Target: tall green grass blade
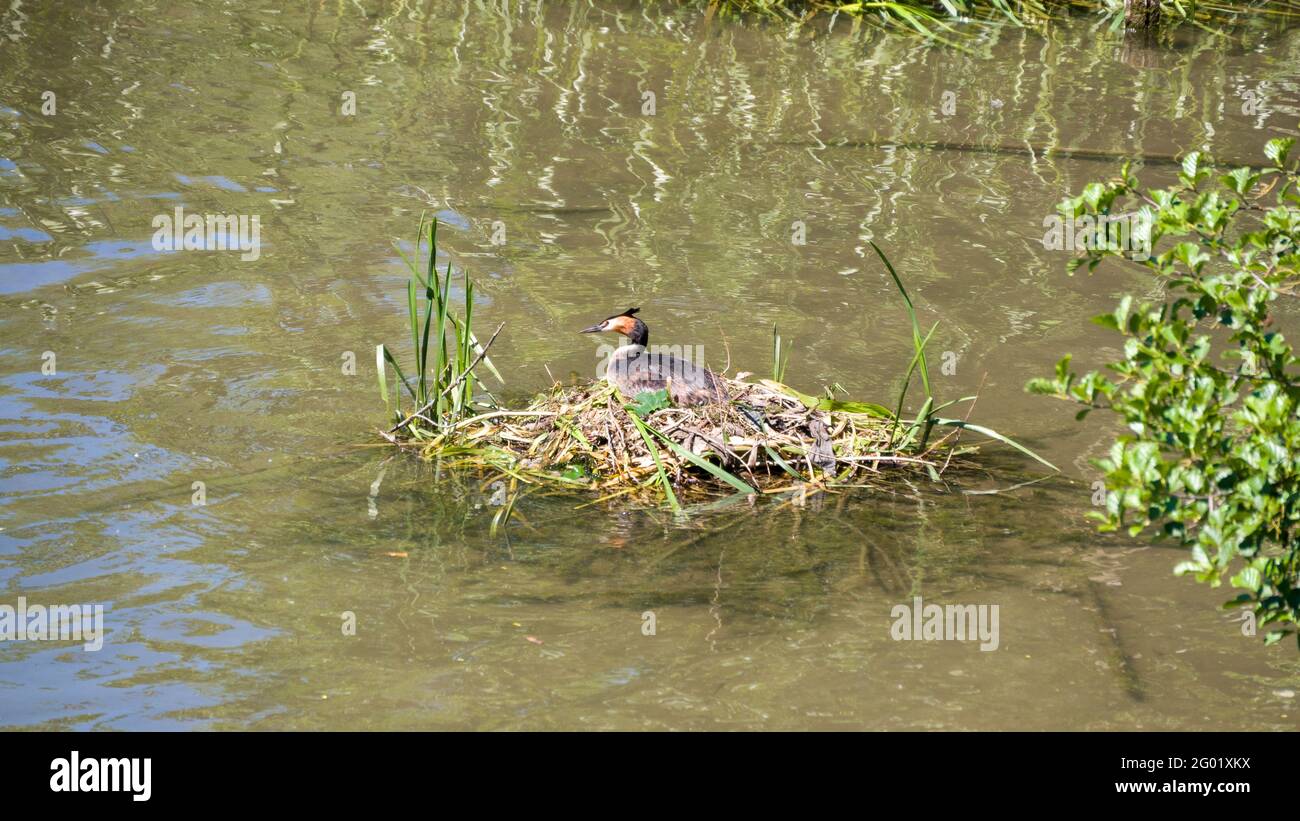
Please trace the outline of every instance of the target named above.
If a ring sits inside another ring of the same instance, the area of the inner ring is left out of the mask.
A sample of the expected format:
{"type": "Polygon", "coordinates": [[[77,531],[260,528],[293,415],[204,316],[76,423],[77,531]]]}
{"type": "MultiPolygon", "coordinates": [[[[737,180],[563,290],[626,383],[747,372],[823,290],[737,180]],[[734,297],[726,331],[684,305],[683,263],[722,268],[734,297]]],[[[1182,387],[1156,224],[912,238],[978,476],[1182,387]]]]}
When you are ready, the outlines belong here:
{"type": "MultiPolygon", "coordinates": [[[[473,373],[469,369],[472,358],[469,334],[462,333],[457,335],[458,339],[458,357],[457,374],[463,374],[463,379],[459,392],[461,396],[458,410],[469,407],[473,392],[473,373]]],[[[473,293],[473,284],[466,271],[465,278],[465,305],[464,328],[472,327],[473,293]]]]}
{"type": "Polygon", "coordinates": [[[784,345],[777,324],[773,323],[773,356],[772,360],[773,380],[778,383],[783,382],[789,358],[789,345],[784,345]]]}
{"type": "Polygon", "coordinates": [[[411,395],[412,399],[418,403],[419,399],[402,371],[400,366],[396,360],[384,345],[380,345],[385,360],[394,368],[399,382],[406,387],[407,391],[411,395]]]}
{"type": "Polygon", "coordinates": [[[674,513],[680,514],[682,509],[673,490],[671,481],[663,466],[659,451],[648,431],[647,427],[635,413],[627,411],[628,415],[632,418],[655,463],[657,471],[657,477],[664,491],[670,506],[674,513]]]}
{"type": "Polygon", "coordinates": [[[943,403],[934,407],[931,411],[932,414],[936,414],[941,411],[953,405],[973,401],[978,397],[973,395],[971,396],[963,397],[943,403]]]}
{"type": "Polygon", "coordinates": [[[379,387],[381,395],[387,410],[391,411],[390,404],[390,399],[387,387],[387,376],[384,357],[384,346],[381,344],[376,346],[376,365],[379,387]]]}
{"type": "Polygon", "coordinates": [[[993,430],[982,426],[969,423],[963,420],[955,419],[935,418],[934,424],[967,429],[1004,443],[1027,455],[1055,471],[1060,472],[1059,468],[1054,465],[1028,448],[993,430]]]}
{"type": "Polygon", "coordinates": [[[734,475],[722,468],[698,456],[670,439],[655,428],[645,424],[645,428],[665,443],[674,454],[691,462],[717,478],[744,493],[758,493],[755,489],[734,475]]]}
{"type": "Polygon", "coordinates": [[[402,249],[398,243],[394,242],[393,246],[405,264],[411,272],[412,277],[416,279],[423,285],[424,281],[420,275],[419,271],[412,260],[402,249]]]}
{"type": "Polygon", "coordinates": [[[935,422],[933,414],[933,408],[934,404],[933,397],[927,397],[926,401],[918,415],[918,419],[921,425],[921,433],[917,446],[918,450],[924,451],[935,422]]]}
{"type": "Polygon", "coordinates": [[[419,365],[420,338],[416,281],[413,277],[408,283],[408,306],[409,324],[411,333],[413,348],[416,354],[417,378],[417,394],[416,401],[422,404],[425,400],[426,395],[424,374],[419,365]]]}
{"type": "Polygon", "coordinates": [[[764,445],[764,449],[768,456],[784,470],[792,476],[800,481],[804,481],[805,477],[796,470],[781,457],[776,450],[769,446],[764,445]]]}
{"type": "Polygon", "coordinates": [[[782,377],[780,369],[780,337],[777,325],[773,324],[772,375],[773,380],[778,382],[782,381],[782,377]]]}
{"type": "MultiPolygon", "coordinates": [[[[436,278],[436,267],[435,269],[437,219],[435,218],[430,222],[429,235],[429,259],[426,277],[423,282],[425,292],[426,306],[422,338],[422,343],[417,347],[416,352],[418,358],[422,384],[427,388],[427,362],[429,343],[429,336],[434,308],[434,285],[436,278]]],[[[418,255],[418,238],[417,240],[417,257],[418,255]]],[[[427,401],[427,390],[426,397],[423,401],[427,401]]]]}
{"type": "Polygon", "coordinates": [[[919,323],[913,303],[896,271],[883,252],[874,242],[869,240],[869,243],[882,261],[904,299],[913,330],[913,340],[920,366],[922,379],[927,396],[932,396],[932,392],[928,374],[928,367],[924,354],[924,347],[919,323]]]}
{"type": "Polygon", "coordinates": [[[446,321],[448,312],[445,295],[450,276],[451,263],[449,259],[447,274],[439,281],[436,265],[433,269],[432,293],[433,317],[436,327],[436,335],[432,341],[434,364],[432,368],[434,396],[438,397],[434,411],[440,417],[444,415],[448,399],[443,396],[448,380],[446,373],[450,366],[446,353],[446,321]]]}
{"type": "MultiPolygon", "coordinates": [[[[442,289],[439,301],[439,329],[440,361],[442,362],[445,374],[442,378],[441,386],[444,390],[454,377],[453,369],[454,365],[448,354],[447,327],[447,320],[449,316],[454,317],[450,308],[450,289],[453,272],[452,264],[449,258],[446,271],[441,283],[442,289]]],[[[450,399],[449,397],[439,404],[440,414],[450,399]]]]}
{"type": "Polygon", "coordinates": [[[1013,25],[1020,27],[1024,27],[1024,23],[1015,13],[1010,7],[1005,0],[992,0],[993,6],[1004,14],[1013,25]]]}
{"type": "Polygon", "coordinates": [[[916,347],[913,357],[906,372],[894,417],[894,423],[891,427],[890,434],[890,441],[892,446],[895,431],[902,412],[904,402],[910,383],[911,378],[919,362],[923,361],[925,348],[937,327],[937,322],[916,347]]]}
{"type": "Polygon", "coordinates": [[[869,415],[884,419],[892,419],[895,415],[887,408],[875,403],[846,400],[837,400],[827,397],[819,397],[803,393],[778,381],[760,379],[759,383],[769,388],[797,399],[810,409],[869,415]]]}
{"type": "Polygon", "coordinates": [[[861,414],[883,419],[891,419],[895,416],[889,409],[881,405],[874,403],[849,400],[837,400],[822,397],[818,399],[815,409],[834,412],[861,414]]]}

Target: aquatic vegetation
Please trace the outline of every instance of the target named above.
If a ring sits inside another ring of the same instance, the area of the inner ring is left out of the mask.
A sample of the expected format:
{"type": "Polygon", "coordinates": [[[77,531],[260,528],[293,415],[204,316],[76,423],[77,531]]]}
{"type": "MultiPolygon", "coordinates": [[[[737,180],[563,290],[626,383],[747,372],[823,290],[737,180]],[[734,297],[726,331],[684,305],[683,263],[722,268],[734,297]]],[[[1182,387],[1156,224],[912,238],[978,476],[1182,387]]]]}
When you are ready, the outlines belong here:
{"type": "Polygon", "coordinates": [[[998,0],[888,0],[878,2],[844,2],[840,0],[699,0],[709,14],[751,15],[801,21],[827,15],[841,15],[858,18],[893,30],[911,32],[927,38],[953,44],[949,37],[958,32],[958,24],[972,21],[1009,23],[1018,26],[1042,26],[1054,18],[1071,12],[1096,14],[1108,21],[1111,29],[1152,29],[1164,23],[1186,23],[1208,29],[1215,26],[1229,26],[1252,14],[1276,15],[1281,18],[1300,18],[1300,5],[1292,0],[1243,2],[1202,3],[1178,0],[998,0]]]}
{"type": "MultiPolygon", "coordinates": [[[[1145,242],[1153,254],[1127,259],[1149,271],[1164,286],[1163,300],[1141,303],[1126,295],[1115,310],[1093,321],[1125,336],[1122,359],[1107,364],[1115,379],[1098,372],[1075,373],[1068,355],[1057,364],[1054,378],[1033,380],[1028,390],[1082,404],[1078,419],[1095,409],[1111,411],[1125,423],[1128,431],[1115,439],[1108,456],[1094,462],[1104,475],[1105,510],[1094,514],[1104,531],[1125,528],[1133,536],[1145,533],[1177,542],[1191,554],[1175,570],[1217,587],[1226,578],[1244,592],[1224,606],[1249,609],[1247,614],[1272,643],[1295,629],[1300,617],[1300,380],[1295,352],[1280,330],[1279,300],[1294,301],[1300,281],[1300,165],[1292,156],[1293,138],[1269,140],[1264,152],[1269,164],[1257,169],[1242,167],[1217,176],[1211,159],[1198,151],[1184,156],[1177,186],[1144,192],[1126,163],[1117,179],[1091,184],[1060,206],[1066,217],[1107,215],[1135,208],[1151,231],[1145,242]]],[[[1126,259],[1123,251],[1106,242],[1092,242],[1075,264],[1093,269],[1106,258],[1126,259]]]]}
{"type": "MultiPolygon", "coordinates": [[[[803,488],[866,486],[918,475],[938,482],[944,471],[961,465],[974,448],[958,441],[962,429],[1003,442],[1053,468],[1034,453],[993,430],[938,414],[953,405],[974,402],[973,395],[937,405],[931,386],[924,350],[938,323],[923,335],[911,298],[883,252],[875,249],[903,298],[913,326],[913,353],[895,408],[838,398],[836,386],[819,395],[804,394],[776,379],[745,380],[720,376],[730,401],[693,407],[673,407],[666,390],[644,392],[628,401],[608,381],[553,387],[522,408],[506,408],[489,395],[474,396],[476,366],[492,367],[486,354],[501,327],[481,346],[472,331],[473,282],[465,275],[465,309],[459,317],[450,306],[451,264],[441,276],[436,269],[436,221],[428,227],[428,262],[422,267],[403,254],[411,273],[407,307],[415,364],[410,379],[385,345],[378,350],[380,388],[394,423],[382,436],[449,469],[477,470],[509,481],[512,495],[524,484],[595,491],[601,500],[632,495],[660,499],[676,512],[682,510],[682,494],[753,494],[803,488]],[[918,372],[926,399],[913,419],[903,414],[909,385],[918,372]],[[411,398],[412,410],[402,411],[402,390],[411,398]],[[934,429],[948,428],[947,435],[934,439],[934,429]]],[[[783,377],[791,349],[773,329],[773,376],[783,377]]]]}
{"type": "MultiPolygon", "coordinates": [[[[385,363],[393,367],[397,384],[390,407],[401,417],[401,388],[405,388],[416,407],[395,429],[407,428],[418,437],[420,429],[407,427],[418,418],[440,428],[445,421],[459,418],[470,407],[476,381],[473,368],[481,361],[500,379],[486,352],[496,334],[482,346],[471,331],[473,304],[473,283],[467,276],[465,280],[464,313],[459,317],[452,313],[450,298],[452,271],[450,261],[444,275],[440,278],[436,268],[436,246],[437,220],[429,221],[428,236],[429,254],[424,276],[414,262],[398,249],[411,272],[407,303],[416,370],[413,386],[384,344],[377,348],[377,368],[380,391],[387,406],[391,402],[385,363]],[[432,346],[429,336],[436,327],[432,346]],[[421,316],[421,295],[423,299],[423,320],[421,316]]],[[[425,224],[422,217],[415,247],[417,259],[425,224]]]]}

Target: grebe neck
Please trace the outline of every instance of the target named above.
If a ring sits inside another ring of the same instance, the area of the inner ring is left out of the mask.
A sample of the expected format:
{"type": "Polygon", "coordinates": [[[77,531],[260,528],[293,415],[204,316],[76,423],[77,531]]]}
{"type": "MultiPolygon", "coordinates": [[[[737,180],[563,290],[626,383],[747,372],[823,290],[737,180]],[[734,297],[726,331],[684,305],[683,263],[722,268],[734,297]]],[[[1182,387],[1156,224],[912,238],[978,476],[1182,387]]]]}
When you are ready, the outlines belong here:
{"type": "Polygon", "coordinates": [[[641,320],[636,319],[633,327],[627,335],[627,344],[636,346],[648,347],[649,335],[648,327],[641,320]]]}

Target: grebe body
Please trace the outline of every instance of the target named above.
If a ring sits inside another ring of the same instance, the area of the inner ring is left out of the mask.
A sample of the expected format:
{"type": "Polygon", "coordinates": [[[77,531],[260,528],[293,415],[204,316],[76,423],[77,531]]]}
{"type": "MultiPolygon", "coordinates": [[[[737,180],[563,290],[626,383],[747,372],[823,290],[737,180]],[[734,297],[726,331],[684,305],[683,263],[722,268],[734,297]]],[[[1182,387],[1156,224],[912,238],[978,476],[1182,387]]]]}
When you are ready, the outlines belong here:
{"type": "Polygon", "coordinates": [[[635,315],[640,308],[632,308],[584,330],[580,333],[616,332],[628,340],[612,354],[606,370],[606,379],[617,387],[625,398],[632,399],[641,393],[666,389],[673,405],[682,407],[724,403],[728,398],[722,379],[706,368],[702,363],[650,348],[648,326],[635,315]]]}

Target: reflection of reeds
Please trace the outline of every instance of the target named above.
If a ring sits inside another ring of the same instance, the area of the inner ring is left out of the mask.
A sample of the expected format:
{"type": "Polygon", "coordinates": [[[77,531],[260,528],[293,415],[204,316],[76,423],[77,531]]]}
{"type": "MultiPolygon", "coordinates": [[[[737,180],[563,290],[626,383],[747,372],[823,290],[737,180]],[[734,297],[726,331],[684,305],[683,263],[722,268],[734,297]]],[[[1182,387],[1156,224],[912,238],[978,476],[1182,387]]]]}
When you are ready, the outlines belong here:
{"type": "Polygon", "coordinates": [[[464,317],[457,317],[450,305],[451,263],[440,278],[436,268],[437,221],[428,226],[428,261],[422,274],[416,260],[404,257],[410,270],[407,311],[414,355],[414,375],[409,379],[386,346],[379,346],[379,388],[397,423],[384,434],[392,443],[413,448],[445,468],[487,472],[510,481],[510,500],[497,517],[508,518],[520,485],[571,487],[597,492],[604,499],[645,492],[660,496],[675,511],[682,511],[679,490],[732,491],[747,495],[783,491],[806,486],[820,488],[885,482],[889,471],[924,472],[937,482],[957,451],[955,440],[929,441],[936,425],[969,429],[1004,442],[1041,461],[1035,454],[993,431],[936,415],[954,402],[935,406],[924,349],[934,329],[922,337],[915,309],[899,277],[879,247],[874,248],[902,296],[912,322],[914,351],[895,412],[877,404],[839,400],[831,388],[822,396],[806,395],[782,383],[790,351],[774,328],[773,379],[750,383],[722,377],[728,401],[693,407],[670,407],[667,390],[640,394],[630,403],[607,381],[566,388],[557,385],[522,409],[505,408],[491,400],[474,402],[475,372],[501,328],[482,346],[473,336],[473,285],[466,274],[464,317]],[[912,420],[901,419],[908,385],[917,369],[927,397],[919,414],[912,420]],[[404,415],[399,406],[403,387],[416,407],[404,415]],[[385,363],[393,368],[397,384],[391,402],[385,363]]]}
{"type": "Polygon", "coordinates": [[[1185,22],[1203,28],[1233,25],[1243,16],[1262,13],[1282,18],[1300,19],[1300,4],[1292,0],[1244,2],[1189,3],[1165,0],[1149,13],[1130,15],[1126,22],[1126,4],[1121,0],[937,0],[877,0],[873,2],[845,2],[841,0],[699,0],[709,14],[745,14],[803,21],[818,15],[835,14],[858,17],[890,29],[914,32],[929,39],[948,42],[947,37],[956,31],[954,21],[967,20],[1010,23],[1017,26],[1036,26],[1047,22],[1056,14],[1077,10],[1098,14],[1114,29],[1129,26],[1155,27],[1162,21],[1185,22]]]}

